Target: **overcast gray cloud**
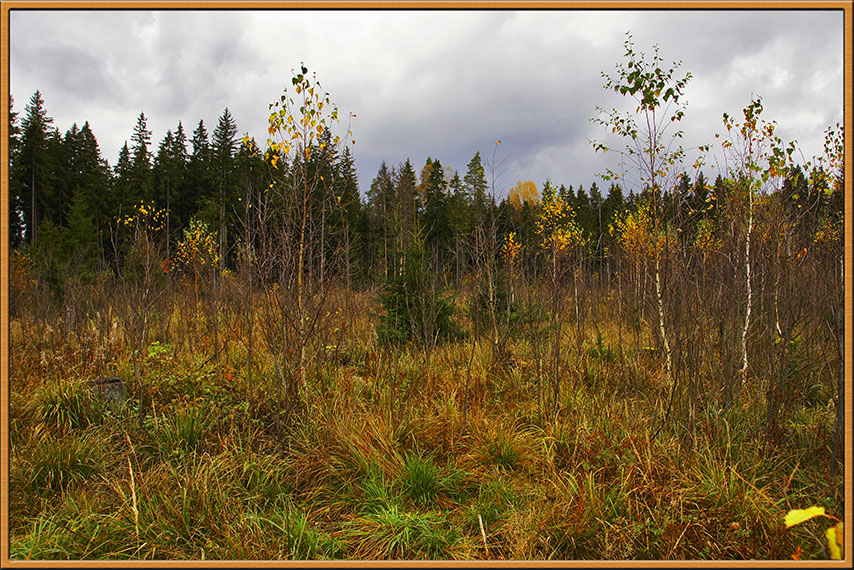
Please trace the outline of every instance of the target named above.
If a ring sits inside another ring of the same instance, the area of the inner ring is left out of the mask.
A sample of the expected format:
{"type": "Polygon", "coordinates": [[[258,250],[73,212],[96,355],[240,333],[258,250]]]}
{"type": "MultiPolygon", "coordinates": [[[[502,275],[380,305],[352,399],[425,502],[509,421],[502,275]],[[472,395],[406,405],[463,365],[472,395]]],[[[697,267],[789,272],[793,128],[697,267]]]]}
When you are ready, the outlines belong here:
{"type": "Polygon", "coordinates": [[[608,138],[602,128],[590,122],[597,106],[625,108],[628,102],[604,90],[601,72],[612,73],[624,50],[625,32],[631,30],[637,49],[650,55],[656,43],[666,63],[682,60],[680,71],[693,73],[685,98],[689,106],[683,124],[686,147],[713,142],[724,111],[737,116],[753,95],[762,95],[766,120],[777,120],[782,138],[799,140],[807,159],[822,151],[823,129],[843,119],[843,24],[841,11],[675,10],[629,11],[456,10],[266,11],[12,10],[10,20],[10,88],[20,115],[34,90],[40,90],[59,130],[89,121],[106,158],[113,164],[124,141],[130,138],[139,111],[147,115],[155,144],[181,120],[188,135],[202,118],[210,133],[226,106],[236,118],[240,130],[265,141],[268,104],[277,99],[301,61],[311,68],[343,113],[356,112],[352,127],[357,142],[354,149],[362,190],[366,190],[382,161],[394,166],[409,157],[418,171],[428,155],[462,171],[475,152],[502,164],[499,192],[521,180],[589,185],[607,167],[615,167],[616,155],[595,153],[587,140],[608,138]]]}

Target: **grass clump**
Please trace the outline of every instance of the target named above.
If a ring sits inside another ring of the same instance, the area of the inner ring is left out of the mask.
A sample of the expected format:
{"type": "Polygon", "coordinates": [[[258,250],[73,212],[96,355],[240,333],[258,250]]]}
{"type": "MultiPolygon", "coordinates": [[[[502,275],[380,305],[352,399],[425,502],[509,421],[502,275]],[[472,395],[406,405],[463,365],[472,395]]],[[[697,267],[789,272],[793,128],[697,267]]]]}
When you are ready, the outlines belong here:
{"type": "Polygon", "coordinates": [[[100,447],[93,435],[86,435],[58,437],[45,433],[37,428],[31,439],[32,444],[23,461],[23,482],[29,491],[38,494],[61,491],[67,488],[73,483],[83,481],[101,470],[104,465],[100,447]]]}
{"type": "Polygon", "coordinates": [[[478,490],[476,499],[471,504],[467,506],[464,512],[464,518],[466,526],[470,531],[479,531],[479,516],[484,525],[490,526],[499,521],[518,501],[518,496],[508,485],[506,480],[496,473],[496,474],[480,484],[478,490]]]}
{"type": "Polygon", "coordinates": [[[268,455],[258,455],[252,454],[244,459],[240,468],[240,479],[243,489],[253,497],[267,504],[273,503],[290,493],[290,486],[287,480],[286,470],[275,458],[268,455]]]}
{"type": "Polygon", "coordinates": [[[100,422],[104,413],[104,405],[84,384],[66,381],[58,381],[44,387],[35,400],[36,416],[46,425],[61,429],[84,429],[100,422]]]}
{"type": "Polygon", "coordinates": [[[459,539],[459,535],[445,519],[435,512],[426,512],[416,513],[404,511],[397,505],[389,505],[376,512],[352,521],[346,531],[345,536],[352,549],[353,558],[396,559],[445,559],[449,557],[452,548],[459,539]]]}
{"type": "Polygon", "coordinates": [[[487,447],[487,456],[491,462],[500,468],[509,471],[516,469],[519,465],[520,461],[520,453],[506,436],[500,435],[497,439],[489,443],[487,447]]]}
{"type": "Polygon", "coordinates": [[[384,475],[375,465],[369,467],[366,475],[361,479],[358,485],[359,494],[357,504],[359,511],[368,514],[374,514],[391,505],[395,505],[399,504],[399,497],[394,491],[384,475]]]}
{"type": "Polygon", "coordinates": [[[440,469],[429,459],[416,454],[408,454],[405,459],[403,485],[406,495],[417,504],[423,506],[433,503],[440,488],[440,469]]]}
{"type": "Polygon", "coordinates": [[[424,507],[439,504],[450,507],[455,502],[464,500],[471,489],[469,474],[453,465],[442,467],[437,466],[432,456],[425,456],[410,452],[404,457],[404,472],[402,476],[402,486],[404,495],[410,499],[415,506],[424,507]]]}
{"type": "Polygon", "coordinates": [[[214,423],[209,411],[199,407],[180,409],[169,415],[164,415],[151,422],[150,441],[150,447],[158,455],[165,458],[182,459],[198,450],[203,441],[214,423]]]}

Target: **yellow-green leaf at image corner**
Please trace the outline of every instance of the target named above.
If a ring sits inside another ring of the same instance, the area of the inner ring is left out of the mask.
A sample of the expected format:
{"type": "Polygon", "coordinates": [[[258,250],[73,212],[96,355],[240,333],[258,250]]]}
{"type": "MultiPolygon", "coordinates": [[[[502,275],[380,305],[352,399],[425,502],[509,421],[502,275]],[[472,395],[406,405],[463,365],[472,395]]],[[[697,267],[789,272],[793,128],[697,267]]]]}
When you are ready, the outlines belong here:
{"type": "Polygon", "coordinates": [[[805,509],[794,509],[789,511],[785,516],[784,521],[786,528],[789,528],[812,518],[825,515],[825,511],[824,507],[814,507],[816,506],[805,509]]]}
{"type": "Polygon", "coordinates": [[[834,526],[827,529],[825,534],[830,552],[830,558],[833,560],[842,560],[844,556],[844,526],[841,521],[834,526]]]}

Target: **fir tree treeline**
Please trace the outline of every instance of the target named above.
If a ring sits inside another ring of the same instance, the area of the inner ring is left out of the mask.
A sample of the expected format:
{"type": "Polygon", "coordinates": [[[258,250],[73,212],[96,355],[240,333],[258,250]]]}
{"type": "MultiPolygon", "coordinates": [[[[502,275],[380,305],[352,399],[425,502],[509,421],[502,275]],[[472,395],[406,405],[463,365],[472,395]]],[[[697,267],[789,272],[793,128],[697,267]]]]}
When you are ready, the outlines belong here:
{"type": "MultiPolygon", "coordinates": [[[[142,202],[165,212],[164,257],[170,260],[192,219],[200,220],[216,237],[218,252],[226,267],[234,267],[245,224],[244,209],[258,202],[274,175],[286,180],[289,164],[273,169],[239,140],[236,119],[226,107],[211,133],[201,119],[189,134],[181,121],[155,144],[145,113],[141,112],[113,167],[104,157],[88,121],[60,133],[48,113],[42,94],[35,91],[21,115],[10,102],[10,242],[12,249],[49,250],[57,262],[74,256],[75,267],[86,273],[110,268],[122,254],[115,240],[117,221],[142,202]]],[[[492,220],[496,244],[502,245],[511,234],[524,251],[523,262],[533,276],[540,264],[535,229],[543,195],[559,196],[572,210],[585,237],[584,268],[605,286],[612,286],[621,255],[613,230],[615,222],[636,210],[645,193],[626,195],[619,185],[555,185],[548,179],[538,188],[532,181],[519,182],[507,191],[491,187],[482,155],[477,151],[462,173],[430,156],[419,169],[409,160],[394,166],[383,163],[362,195],[350,148],[341,151],[313,153],[310,168],[325,172],[323,191],[313,199],[321,243],[311,243],[307,258],[318,278],[340,277],[350,285],[369,286],[402,272],[405,253],[415,239],[422,241],[444,285],[459,285],[474,266],[488,220],[492,220]],[[328,271],[322,266],[333,251],[346,251],[345,262],[328,271]]],[[[673,190],[664,194],[665,217],[677,224],[682,246],[725,240],[732,235],[733,182],[718,175],[712,182],[700,171],[694,179],[684,173],[673,190]]],[[[802,168],[794,168],[779,191],[767,198],[790,217],[801,248],[819,233],[842,222],[843,194],[828,188],[827,178],[810,179],[802,168]]]]}

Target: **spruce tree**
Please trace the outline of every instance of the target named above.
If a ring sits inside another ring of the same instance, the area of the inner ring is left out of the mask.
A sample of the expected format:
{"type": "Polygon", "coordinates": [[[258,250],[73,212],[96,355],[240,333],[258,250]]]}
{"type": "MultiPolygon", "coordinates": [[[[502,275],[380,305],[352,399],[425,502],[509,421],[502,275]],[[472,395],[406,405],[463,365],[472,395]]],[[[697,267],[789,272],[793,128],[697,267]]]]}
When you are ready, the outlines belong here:
{"type": "Polygon", "coordinates": [[[449,233],[449,248],[453,261],[455,284],[458,285],[463,273],[467,270],[469,262],[469,254],[470,237],[472,232],[471,213],[471,206],[468,193],[458,172],[455,172],[449,183],[449,194],[447,198],[449,233]]]}
{"type": "Polygon", "coordinates": [[[92,225],[91,230],[93,234],[87,238],[96,244],[102,244],[103,232],[106,228],[115,207],[111,200],[111,179],[109,166],[101,155],[97,140],[88,122],[78,129],[76,122],[67,132],[62,144],[62,177],[60,193],[64,215],[63,225],[71,228],[72,209],[76,209],[76,217],[89,219],[92,225]],[[73,205],[76,200],[79,204],[73,205]]]}
{"type": "Polygon", "coordinates": [[[152,158],[149,149],[152,133],[147,127],[147,119],[142,111],[137,120],[131,139],[131,160],[130,183],[134,192],[140,200],[153,201],[154,197],[152,173],[152,158]]]}
{"type": "Polygon", "coordinates": [[[181,195],[181,200],[179,206],[182,220],[189,220],[191,216],[197,215],[211,227],[216,227],[216,217],[218,210],[215,205],[217,197],[211,196],[212,190],[215,186],[213,178],[213,158],[207,131],[201,119],[193,133],[191,141],[191,154],[188,161],[187,182],[187,187],[181,195]]]}
{"type": "Polygon", "coordinates": [[[423,224],[425,243],[428,251],[442,261],[446,260],[446,252],[450,239],[450,225],[448,216],[447,189],[444,170],[439,160],[432,161],[429,156],[422,171],[422,177],[419,193],[423,198],[423,224]]]}
{"type": "Polygon", "coordinates": [[[126,140],[120,150],[113,174],[113,194],[116,211],[114,215],[127,214],[131,206],[137,203],[141,198],[132,182],[132,167],[129,147],[126,140]]]}
{"type": "Polygon", "coordinates": [[[227,106],[223,112],[213,133],[211,149],[212,167],[218,193],[218,219],[220,256],[225,261],[229,247],[228,239],[229,233],[228,229],[231,213],[235,207],[237,195],[234,177],[234,157],[238,144],[236,137],[238,130],[236,123],[227,106]]]}
{"type": "Polygon", "coordinates": [[[361,205],[359,192],[358,181],[354,160],[349,147],[345,147],[344,151],[336,167],[335,184],[333,190],[336,202],[331,223],[336,248],[340,250],[342,254],[344,281],[347,288],[351,288],[353,273],[353,264],[359,245],[357,229],[359,221],[361,205]]]}
{"type": "Polygon", "coordinates": [[[400,251],[405,251],[408,247],[415,234],[417,225],[417,177],[413,165],[408,157],[405,162],[396,169],[395,186],[395,191],[400,211],[400,236],[399,247],[400,251]]]}
{"type": "Polygon", "coordinates": [[[157,208],[165,210],[166,214],[166,254],[168,259],[171,255],[171,235],[172,231],[170,214],[172,198],[174,194],[178,176],[176,160],[174,156],[174,136],[171,130],[168,131],[159,145],[153,168],[154,192],[154,201],[157,208]]]}
{"type": "Polygon", "coordinates": [[[384,278],[395,273],[398,267],[397,258],[395,251],[396,221],[394,217],[394,208],[396,201],[394,194],[393,169],[389,169],[387,164],[383,161],[367,193],[368,203],[370,214],[370,227],[366,235],[376,236],[373,241],[372,248],[376,253],[374,257],[382,259],[379,270],[384,278]]]}
{"type": "Polygon", "coordinates": [[[35,91],[25,109],[26,114],[22,123],[22,134],[16,167],[11,175],[15,178],[21,204],[25,238],[32,244],[38,238],[38,227],[42,219],[54,217],[58,218],[58,212],[50,210],[55,204],[54,196],[56,191],[56,155],[59,144],[59,135],[53,126],[53,118],[48,117],[40,91],[35,91]]]}
{"type": "Polygon", "coordinates": [[[487,194],[488,185],[485,175],[484,167],[479,150],[468,164],[466,173],[463,180],[472,201],[472,223],[475,228],[480,227],[486,219],[487,215],[487,194]]]}

